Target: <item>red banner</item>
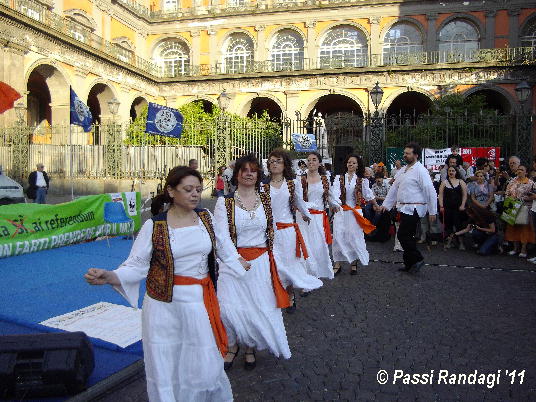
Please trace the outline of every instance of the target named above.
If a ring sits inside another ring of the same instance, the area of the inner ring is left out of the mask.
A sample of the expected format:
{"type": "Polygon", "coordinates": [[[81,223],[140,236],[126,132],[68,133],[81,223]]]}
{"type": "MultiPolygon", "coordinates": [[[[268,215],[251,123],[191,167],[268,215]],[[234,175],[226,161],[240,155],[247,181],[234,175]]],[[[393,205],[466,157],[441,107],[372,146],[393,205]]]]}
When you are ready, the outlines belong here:
{"type": "Polygon", "coordinates": [[[500,157],[500,147],[472,147],[468,148],[461,148],[460,151],[462,158],[463,162],[468,162],[471,166],[475,166],[476,159],[481,157],[486,158],[494,163],[495,167],[498,168],[500,163],[499,159],[500,157]]]}

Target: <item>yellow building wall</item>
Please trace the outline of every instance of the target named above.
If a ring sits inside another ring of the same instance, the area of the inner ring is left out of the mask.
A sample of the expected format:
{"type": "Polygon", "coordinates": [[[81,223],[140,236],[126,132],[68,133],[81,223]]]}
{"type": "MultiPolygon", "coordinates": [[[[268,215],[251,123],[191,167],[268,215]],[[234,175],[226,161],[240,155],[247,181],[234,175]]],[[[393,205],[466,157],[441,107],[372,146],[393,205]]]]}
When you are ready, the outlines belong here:
{"type": "Polygon", "coordinates": [[[386,25],[391,24],[396,20],[400,18],[396,16],[392,16],[394,17],[382,17],[380,21],[379,28],[380,31],[383,30],[383,29],[386,25]]]}
{"type": "Polygon", "coordinates": [[[134,43],[135,43],[135,32],[130,28],[125,25],[119,21],[112,19],[111,22],[111,38],[123,37],[123,36],[128,38],[129,39],[134,43]]]}
{"type": "Polygon", "coordinates": [[[66,10],[77,9],[82,10],[86,12],[90,15],[92,15],[93,11],[93,4],[88,0],[64,0],[63,7],[64,7],[64,11],[66,10]]]}

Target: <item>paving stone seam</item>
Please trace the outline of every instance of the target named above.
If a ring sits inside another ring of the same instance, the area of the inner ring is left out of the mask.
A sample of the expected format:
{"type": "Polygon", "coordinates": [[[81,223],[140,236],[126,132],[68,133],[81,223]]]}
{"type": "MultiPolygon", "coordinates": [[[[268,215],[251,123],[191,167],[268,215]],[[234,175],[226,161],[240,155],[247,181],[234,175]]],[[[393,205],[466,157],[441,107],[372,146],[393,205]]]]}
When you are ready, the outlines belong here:
{"type": "MultiPolygon", "coordinates": [[[[454,265],[434,263],[425,263],[424,266],[430,266],[446,268],[447,267],[468,269],[483,270],[488,270],[508,272],[527,272],[536,273],[536,269],[516,269],[496,267],[484,267],[474,266],[454,265]]],[[[402,265],[405,263],[402,261],[392,261],[376,259],[371,259],[370,262],[376,262],[381,263],[402,265]]]]}

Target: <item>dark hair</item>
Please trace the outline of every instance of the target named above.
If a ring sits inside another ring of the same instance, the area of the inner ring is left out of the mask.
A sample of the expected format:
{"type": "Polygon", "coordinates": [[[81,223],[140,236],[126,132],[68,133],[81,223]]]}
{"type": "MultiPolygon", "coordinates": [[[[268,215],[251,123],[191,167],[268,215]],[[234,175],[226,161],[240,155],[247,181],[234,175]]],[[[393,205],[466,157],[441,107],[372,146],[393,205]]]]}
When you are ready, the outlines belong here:
{"type": "Polygon", "coordinates": [[[223,173],[223,172],[226,168],[227,167],[223,165],[219,167],[218,170],[218,175],[224,174],[223,173]]]}
{"type": "Polygon", "coordinates": [[[480,157],[476,159],[475,164],[475,165],[477,168],[483,166],[483,165],[488,163],[489,162],[487,158],[481,157],[480,157]]]}
{"type": "MultiPolygon", "coordinates": [[[[299,160],[298,162],[298,166],[300,166],[305,165],[306,167],[306,162],[302,160],[299,160]]],[[[536,160],[536,157],[535,158],[536,160]]]]}
{"type": "Polygon", "coordinates": [[[421,149],[420,145],[415,142],[410,142],[406,144],[404,148],[410,148],[415,155],[417,155],[417,158],[420,158],[421,153],[422,149],[421,149]]]}
{"type": "Polygon", "coordinates": [[[459,171],[457,167],[455,166],[450,166],[448,167],[447,168],[447,179],[448,177],[448,173],[449,169],[454,168],[456,172],[455,177],[457,179],[461,179],[461,176],[459,171]]]}
{"type": "Polygon", "coordinates": [[[254,165],[257,169],[257,175],[256,188],[259,188],[261,182],[263,178],[263,172],[262,167],[260,163],[254,153],[250,153],[236,160],[231,181],[231,185],[237,186],[238,182],[237,177],[239,173],[246,164],[254,165]]]}
{"type": "Polygon", "coordinates": [[[460,146],[456,145],[453,145],[449,148],[454,149],[460,149],[460,146]]]}
{"type": "Polygon", "coordinates": [[[168,185],[173,188],[180,184],[185,177],[192,176],[197,177],[202,185],[203,179],[201,175],[198,171],[187,166],[177,166],[170,170],[166,179],[165,184],[163,188],[163,192],[154,197],[151,204],[151,213],[155,215],[161,212],[163,207],[165,203],[171,203],[172,201],[167,190],[168,185]]]}
{"type": "Polygon", "coordinates": [[[325,162],[324,167],[327,171],[331,171],[332,167],[332,164],[330,163],[326,163],[325,162]]]}
{"type": "Polygon", "coordinates": [[[307,157],[310,157],[308,156],[312,155],[316,156],[319,162],[319,166],[318,171],[320,175],[325,175],[326,173],[324,166],[322,164],[322,159],[321,155],[317,152],[313,151],[307,153],[307,157]]]}
{"type": "Polygon", "coordinates": [[[386,177],[381,173],[376,173],[374,176],[375,179],[382,179],[382,180],[386,177]]]}
{"type": "Polygon", "coordinates": [[[283,175],[286,180],[294,180],[295,176],[292,166],[292,161],[288,152],[281,148],[277,148],[272,150],[268,156],[267,163],[266,161],[267,167],[268,175],[271,176],[269,159],[272,157],[281,158],[283,161],[284,166],[283,175]]]}
{"type": "Polygon", "coordinates": [[[449,162],[452,158],[453,159],[456,161],[456,165],[457,167],[458,159],[455,155],[452,154],[448,156],[445,162],[445,165],[449,166],[449,162]]]}
{"type": "Polygon", "coordinates": [[[359,155],[355,154],[348,154],[343,163],[344,165],[345,172],[347,172],[347,164],[350,158],[355,158],[357,162],[357,168],[356,172],[358,177],[363,178],[365,169],[364,163],[362,159],[359,155]]]}
{"type": "Polygon", "coordinates": [[[466,212],[470,219],[478,224],[478,225],[483,227],[496,219],[496,215],[492,212],[486,209],[473,204],[472,202],[467,205],[466,212]]]}

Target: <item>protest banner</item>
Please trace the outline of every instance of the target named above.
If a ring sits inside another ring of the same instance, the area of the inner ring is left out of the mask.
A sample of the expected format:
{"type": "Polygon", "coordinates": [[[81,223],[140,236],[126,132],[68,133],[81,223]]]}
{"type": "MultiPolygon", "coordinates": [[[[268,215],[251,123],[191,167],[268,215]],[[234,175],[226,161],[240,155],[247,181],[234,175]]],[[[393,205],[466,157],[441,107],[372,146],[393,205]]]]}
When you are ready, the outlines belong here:
{"type": "Polygon", "coordinates": [[[495,167],[499,169],[500,161],[500,147],[463,147],[460,151],[462,158],[464,162],[468,162],[471,166],[475,166],[475,160],[481,157],[486,158],[494,163],[495,167]]]}
{"type": "Polygon", "coordinates": [[[424,166],[428,169],[432,169],[432,171],[439,171],[445,164],[446,159],[451,153],[451,148],[435,149],[426,148],[422,150],[423,154],[422,159],[424,166]]]}
{"type": "Polygon", "coordinates": [[[314,134],[309,134],[305,133],[301,134],[297,133],[293,133],[291,137],[294,147],[297,152],[309,152],[317,150],[317,145],[316,138],[314,134]]]}
{"type": "Polygon", "coordinates": [[[119,199],[118,194],[105,194],[82,197],[70,202],[55,205],[39,204],[11,204],[0,207],[0,258],[30,253],[87,241],[104,236],[129,234],[140,229],[141,225],[141,193],[122,193],[119,199]],[[122,202],[127,215],[133,220],[129,223],[107,223],[104,219],[104,204],[113,200],[117,202],[122,202]]]}

